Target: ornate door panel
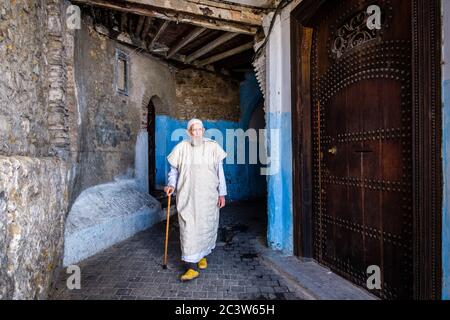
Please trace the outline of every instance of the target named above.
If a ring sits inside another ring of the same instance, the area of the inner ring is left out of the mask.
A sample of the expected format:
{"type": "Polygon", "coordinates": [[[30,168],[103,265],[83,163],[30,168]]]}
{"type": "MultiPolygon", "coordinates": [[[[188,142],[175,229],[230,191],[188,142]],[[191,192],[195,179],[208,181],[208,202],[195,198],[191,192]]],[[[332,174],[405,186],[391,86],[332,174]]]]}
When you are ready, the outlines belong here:
{"type": "Polygon", "coordinates": [[[387,1],[344,0],[327,2],[312,19],[313,33],[311,78],[313,150],[313,217],[314,255],[317,260],[343,276],[366,288],[368,266],[376,265],[381,269],[381,290],[371,290],[375,294],[386,299],[411,298],[413,294],[413,269],[412,146],[411,47],[411,0],[387,1]],[[376,27],[376,7],[368,11],[368,7],[377,5],[381,15],[381,30],[376,27]]]}

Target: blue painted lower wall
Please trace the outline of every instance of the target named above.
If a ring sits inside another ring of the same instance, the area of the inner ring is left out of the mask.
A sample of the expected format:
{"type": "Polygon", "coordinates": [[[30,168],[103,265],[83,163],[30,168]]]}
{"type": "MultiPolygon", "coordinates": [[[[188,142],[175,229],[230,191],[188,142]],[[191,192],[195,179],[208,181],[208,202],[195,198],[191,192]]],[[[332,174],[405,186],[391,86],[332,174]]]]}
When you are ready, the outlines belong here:
{"type": "Polygon", "coordinates": [[[443,144],[442,148],[443,160],[443,178],[444,182],[443,191],[443,209],[442,232],[442,247],[443,277],[442,298],[450,301],[450,79],[443,82],[443,99],[444,103],[443,108],[443,144]]]}
{"type": "Polygon", "coordinates": [[[291,113],[283,112],[279,113],[269,113],[267,116],[267,124],[269,129],[278,131],[278,136],[271,133],[267,140],[267,145],[269,149],[269,154],[273,156],[274,149],[278,147],[279,163],[273,175],[267,175],[268,187],[268,227],[267,234],[269,246],[275,250],[279,250],[288,255],[293,255],[293,219],[292,196],[292,151],[291,138],[292,134],[291,129],[291,113]]]}
{"type": "MultiPolygon", "coordinates": [[[[245,200],[262,197],[266,195],[266,189],[265,176],[259,176],[259,171],[260,165],[256,164],[250,164],[230,164],[224,163],[224,171],[226,179],[228,195],[227,199],[232,201],[245,200]]],[[[169,116],[156,116],[156,184],[161,187],[167,183],[167,175],[169,170],[169,166],[166,158],[176,144],[184,138],[180,137],[176,142],[171,139],[173,133],[178,133],[182,134],[186,137],[184,130],[187,125],[187,121],[174,119],[169,116]]],[[[226,150],[226,129],[238,129],[242,127],[240,123],[229,121],[204,121],[205,130],[215,129],[224,136],[222,147],[226,150]]],[[[235,143],[234,153],[236,154],[237,143],[235,143]]]]}

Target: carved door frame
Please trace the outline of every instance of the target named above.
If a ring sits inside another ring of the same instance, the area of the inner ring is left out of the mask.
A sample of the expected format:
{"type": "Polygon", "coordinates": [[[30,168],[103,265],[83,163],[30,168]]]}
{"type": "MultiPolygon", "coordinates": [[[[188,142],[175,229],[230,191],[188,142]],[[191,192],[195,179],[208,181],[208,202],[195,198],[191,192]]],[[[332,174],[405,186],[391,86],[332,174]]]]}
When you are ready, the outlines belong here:
{"type": "MultiPolygon", "coordinates": [[[[412,119],[414,124],[413,137],[413,265],[414,280],[413,289],[415,299],[440,299],[442,282],[441,265],[442,175],[441,152],[441,33],[440,0],[412,0],[411,20],[412,24],[412,91],[413,105],[412,119]]],[[[311,123],[310,60],[312,41],[312,29],[305,26],[309,20],[327,0],[304,0],[291,13],[292,114],[293,172],[294,245],[294,253],[298,256],[309,258],[313,257],[312,218],[312,127],[311,123]]]]}

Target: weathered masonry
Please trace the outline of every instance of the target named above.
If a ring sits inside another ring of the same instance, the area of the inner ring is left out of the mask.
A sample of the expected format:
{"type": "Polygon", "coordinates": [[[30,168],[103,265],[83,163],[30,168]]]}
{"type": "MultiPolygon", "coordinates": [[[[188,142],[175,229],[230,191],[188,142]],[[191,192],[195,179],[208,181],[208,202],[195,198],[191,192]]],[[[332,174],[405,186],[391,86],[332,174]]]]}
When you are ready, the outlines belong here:
{"type": "MultiPolygon", "coordinates": [[[[45,299],[58,268],[77,262],[160,221],[164,215],[157,200],[167,175],[166,155],[177,141],[170,139],[174,129],[184,128],[188,119],[195,117],[204,118],[206,127],[225,133],[226,129],[264,128],[262,95],[251,64],[255,37],[260,33],[264,8],[210,2],[204,5],[188,1],[45,1],[14,1],[0,4],[0,97],[0,297],[4,299],[45,299]]],[[[230,165],[225,166],[230,201],[265,196],[265,178],[258,175],[259,165],[230,165]],[[258,188],[251,188],[251,181],[258,181],[258,188]]],[[[272,7],[272,3],[264,3],[263,7],[272,7]]]]}
{"type": "Polygon", "coordinates": [[[180,137],[171,135],[193,117],[202,118],[209,131],[226,136],[227,130],[266,129],[260,144],[273,163],[270,175],[260,175],[261,164],[225,164],[229,200],[259,199],[267,204],[267,245],[288,255],[311,258],[366,290],[367,267],[378,266],[381,272],[381,290],[369,290],[382,299],[450,299],[450,211],[449,207],[450,93],[450,69],[449,65],[450,3],[445,0],[313,0],[124,0],[20,0],[0,2],[0,299],[45,299],[60,268],[80,261],[164,219],[161,191],[169,169],[165,158],[180,137]]]}

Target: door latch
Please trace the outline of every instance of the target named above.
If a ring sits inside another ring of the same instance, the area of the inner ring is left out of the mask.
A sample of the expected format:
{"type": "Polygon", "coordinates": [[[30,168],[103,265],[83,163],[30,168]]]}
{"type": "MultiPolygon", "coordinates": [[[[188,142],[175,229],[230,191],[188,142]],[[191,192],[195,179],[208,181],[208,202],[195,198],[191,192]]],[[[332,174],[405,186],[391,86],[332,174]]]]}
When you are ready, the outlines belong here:
{"type": "Polygon", "coordinates": [[[335,146],[331,148],[328,150],[329,155],[330,154],[335,155],[337,154],[337,147],[335,146]]]}

